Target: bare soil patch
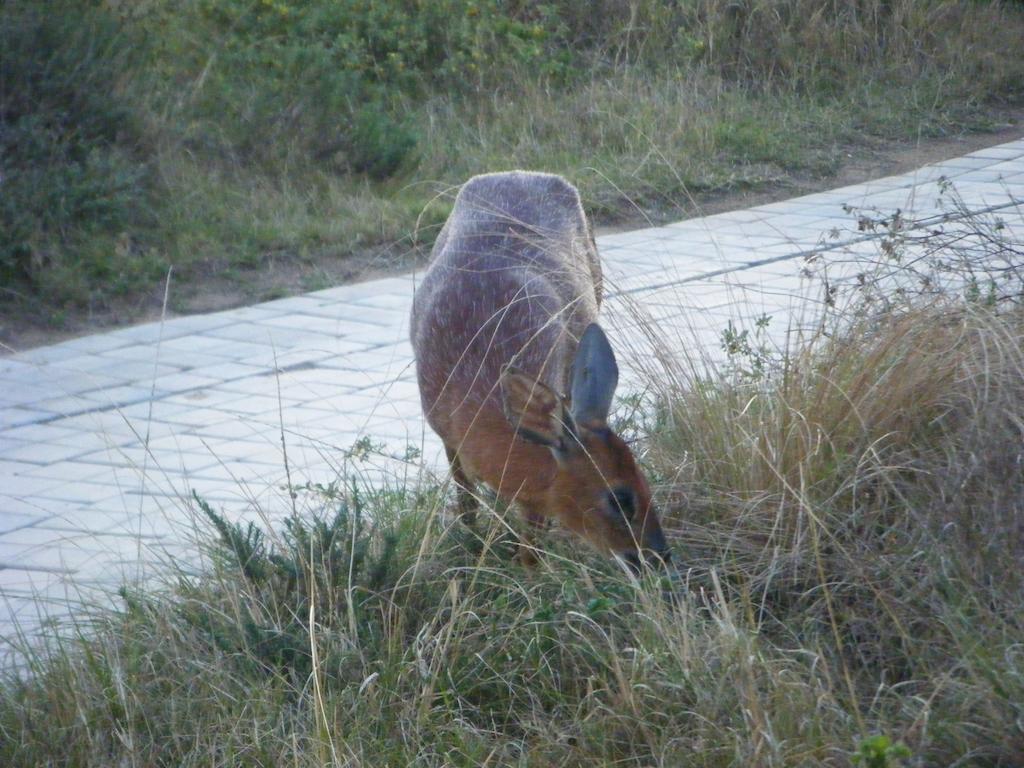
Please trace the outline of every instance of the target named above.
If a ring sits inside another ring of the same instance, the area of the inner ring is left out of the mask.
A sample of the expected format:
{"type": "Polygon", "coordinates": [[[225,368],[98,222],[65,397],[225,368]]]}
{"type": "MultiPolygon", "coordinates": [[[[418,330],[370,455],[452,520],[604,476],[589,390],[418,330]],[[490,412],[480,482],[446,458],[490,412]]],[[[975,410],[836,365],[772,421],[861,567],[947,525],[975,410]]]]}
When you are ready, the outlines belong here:
{"type": "MultiPolygon", "coordinates": [[[[268,256],[258,268],[207,274],[180,285],[171,273],[166,310],[162,291],[97,312],[85,310],[69,314],[56,329],[50,321],[29,315],[0,317],[0,354],[19,351],[80,336],[167,317],[218,311],[337,285],[362,282],[389,275],[404,273],[420,265],[426,253],[407,244],[400,247],[376,247],[342,258],[325,253],[314,259],[297,259],[288,255],[268,256]]],[[[770,187],[694,196],[690,218],[742,209],[904,172],[1023,137],[1024,112],[1012,112],[1006,124],[991,132],[922,139],[913,142],[865,141],[842,149],[844,158],[836,173],[826,176],[790,174],[786,180],[770,187]]],[[[596,223],[597,236],[645,227],[653,223],[638,216],[610,224],[596,223]]]]}

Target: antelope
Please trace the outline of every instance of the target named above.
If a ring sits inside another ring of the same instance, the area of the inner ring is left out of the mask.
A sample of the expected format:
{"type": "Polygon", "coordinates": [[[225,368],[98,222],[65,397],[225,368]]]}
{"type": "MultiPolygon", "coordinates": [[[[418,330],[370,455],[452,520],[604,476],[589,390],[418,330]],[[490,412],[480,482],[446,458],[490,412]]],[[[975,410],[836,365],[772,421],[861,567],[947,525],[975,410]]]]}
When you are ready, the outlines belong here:
{"type": "MultiPolygon", "coordinates": [[[[458,510],[471,523],[478,505],[473,486],[482,481],[502,500],[516,505],[530,527],[540,528],[553,518],[605,554],[622,558],[635,572],[642,562],[668,562],[670,554],[646,480],[626,442],[608,427],[608,416],[619,375],[614,353],[596,318],[602,295],[602,276],[597,248],[576,188],[558,175],[516,171],[475,176],[463,185],[433,248],[430,264],[416,292],[412,308],[411,333],[421,400],[427,421],[442,440],[456,488],[458,510]]],[[[533,565],[537,559],[526,535],[518,553],[522,562],[533,565]]]]}

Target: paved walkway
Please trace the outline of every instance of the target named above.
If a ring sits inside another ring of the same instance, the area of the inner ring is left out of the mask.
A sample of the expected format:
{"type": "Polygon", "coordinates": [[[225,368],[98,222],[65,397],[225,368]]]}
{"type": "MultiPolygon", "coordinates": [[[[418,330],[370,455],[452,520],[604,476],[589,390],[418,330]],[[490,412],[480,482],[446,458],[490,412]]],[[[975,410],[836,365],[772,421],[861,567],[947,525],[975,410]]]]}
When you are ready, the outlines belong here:
{"type": "MultiPolygon", "coordinates": [[[[152,323],[0,357],[0,656],[18,631],[37,628],[44,614],[60,615],[70,603],[138,574],[139,562],[194,556],[185,542],[193,511],[192,490],[232,516],[282,517],[293,508],[284,486],[332,482],[342,471],[375,483],[407,483],[427,474],[443,476],[438,442],[422,422],[406,322],[417,276],[409,275],[325,290],[235,310],[152,323]]],[[[948,177],[968,207],[1000,216],[1024,240],[1024,139],[901,175],[741,211],[599,238],[610,291],[602,314],[623,362],[625,389],[638,381],[632,362],[645,353],[635,331],[634,310],[639,308],[667,334],[677,331],[694,347],[719,358],[721,334],[728,322],[770,314],[776,340],[796,316],[810,310],[821,286],[806,276],[807,256],[818,253],[834,279],[854,274],[878,254],[878,234],[861,231],[845,205],[903,212],[913,219],[954,215],[938,181],[948,177]]]]}

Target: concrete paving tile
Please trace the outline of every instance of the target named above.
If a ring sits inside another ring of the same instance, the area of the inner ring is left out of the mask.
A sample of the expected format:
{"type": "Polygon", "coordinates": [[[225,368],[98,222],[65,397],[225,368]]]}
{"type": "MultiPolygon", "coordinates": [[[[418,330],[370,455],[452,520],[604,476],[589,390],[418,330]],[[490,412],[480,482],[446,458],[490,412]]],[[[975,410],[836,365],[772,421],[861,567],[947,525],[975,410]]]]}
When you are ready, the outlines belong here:
{"type": "Polygon", "coordinates": [[[218,327],[228,324],[232,321],[221,312],[193,314],[166,319],[165,326],[173,328],[173,334],[165,334],[163,338],[170,338],[188,335],[200,335],[218,327]]]}
{"type": "Polygon", "coordinates": [[[188,332],[183,329],[181,333],[175,333],[172,323],[162,324],[158,322],[137,325],[110,332],[110,336],[126,345],[141,343],[159,343],[183,335],[188,332]]]}
{"type": "MultiPolygon", "coordinates": [[[[349,390],[353,395],[360,394],[366,394],[368,390],[376,391],[382,386],[397,378],[387,370],[366,371],[352,370],[345,368],[339,368],[339,386],[349,390]]],[[[352,407],[351,395],[347,395],[341,402],[342,407],[352,407]]],[[[317,406],[317,402],[306,401],[305,406],[317,406]]]]}
{"type": "Polygon", "coordinates": [[[168,319],[163,322],[155,322],[142,324],[112,332],[113,337],[135,343],[141,343],[162,344],[173,339],[185,336],[206,334],[210,331],[227,324],[231,321],[218,313],[211,314],[200,314],[168,319]]]}
{"type": "Polygon", "coordinates": [[[148,400],[154,397],[164,397],[172,390],[159,386],[155,388],[151,385],[139,384],[131,384],[100,389],[82,394],[81,397],[93,404],[96,408],[113,409],[124,407],[148,400]]]}
{"type": "MultiPolygon", "coordinates": [[[[161,421],[168,423],[179,423],[175,420],[180,416],[185,423],[191,421],[188,412],[198,410],[208,410],[219,411],[222,404],[236,400],[242,394],[224,388],[228,383],[224,383],[215,388],[187,391],[166,396],[159,401],[162,407],[167,409],[160,417],[161,421]]],[[[223,413],[222,419],[230,417],[229,413],[223,413]]]]}
{"type": "Polygon", "coordinates": [[[49,518],[39,514],[28,514],[20,512],[10,511],[5,503],[5,499],[0,498],[0,533],[8,533],[19,529],[36,525],[49,518]]]}
{"type": "Polygon", "coordinates": [[[20,377],[31,376],[39,369],[39,365],[29,362],[20,360],[13,356],[0,356],[0,382],[8,377],[12,377],[17,380],[21,380],[20,377]]]}
{"type": "Polygon", "coordinates": [[[175,427],[167,430],[162,434],[153,435],[152,439],[178,436],[196,432],[200,430],[207,431],[214,425],[218,425],[227,422],[240,419],[239,415],[221,410],[218,406],[204,407],[201,403],[192,409],[181,412],[162,423],[175,427]]]}
{"type": "Polygon", "coordinates": [[[767,216],[764,212],[751,209],[740,209],[710,216],[703,217],[703,221],[707,222],[708,226],[717,228],[720,225],[727,229],[734,226],[762,220],[767,216]]]}
{"type": "Polygon", "coordinates": [[[125,383],[125,379],[109,370],[83,372],[49,366],[32,382],[26,384],[35,385],[37,389],[36,402],[61,396],[81,394],[105,387],[114,387],[125,383]]]}
{"type": "Polygon", "coordinates": [[[95,408],[95,403],[82,395],[70,395],[40,401],[32,404],[35,407],[48,412],[55,416],[70,416],[77,415],[95,408]]]}
{"type": "MultiPolygon", "coordinates": [[[[61,575],[47,571],[35,571],[14,567],[10,567],[0,570],[0,593],[1,597],[44,595],[61,582],[61,575]]],[[[21,606],[23,610],[31,606],[21,606]]]]}
{"type": "Polygon", "coordinates": [[[936,167],[963,170],[974,170],[988,167],[998,162],[996,159],[985,156],[968,155],[960,157],[953,158],[933,164],[936,167]]]}
{"type": "Polygon", "coordinates": [[[62,342],[62,345],[70,349],[75,349],[82,355],[94,355],[111,352],[125,345],[125,341],[109,334],[101,333],[81,337],[62,342]]]}
{"type": "Polygon", "coordinates": [[[774,222],[777,217],[796,216],[819,218],[820,214],[814,213],[818,205],[829,205],[841,208],[846,196],[825,198],[808,202],[806,198],[800,198],[770,203],[755,207],[752,210],[764,216],[758,226],[769,228],[772,232],[777,230],[777,226],[774,222]]]}
{"type": "Polygon", "coordinates": [[[272,308],[266,303],[252,305],[226,310],[216,313],[219,318],[226,320],[231,323],[257,321],[264,320],[273,316],[282,314],[282,311],[272,308]]]}
{"type": "Polygon", "coordinates": [[[77,457],[77,463],[91,464],[109,467],[116,467],[136,470],[145,466],[151,466],[153,459],[143,445],[135,444],[106,448],[85,453],[77,457]]]}
{"type": "Polygon", "coordinates": [[[272,369],[270,365],[248,365],[238,362],[232,361],[230,362],[223,362],[208,366],[199,366],[190,371],[197,375],[218,380],[222,382],[268,374],[272,369]]]}
{"type": "MultiPolygon", "coordinates": [[[[230,347],[227,339],[196,334],[163,341],[158,348],[152,345],[141,345],[137,354],[142,355],[142,349],[159,350],[160,355],[177,356],[183,354],[194,353],[217,358],[223,362],[227,358],[221,353],[230,347]]],[[[103,357],[118,357],[118,350],[103,357]]]]}
{"type": "Polygon", "coordinates": [[[303,408],[310,404],[315,406],[339,397],[346,393],[356,392],[352,386],[340,386],[336,383],[282,382],[282,397],[287,398],[288,410],[292,411],[303,408]]]}
{"type": "MultiPolygon", "coordinates": [[[[175,351],[167,362],[180,367],[182,371],[195,375],[206,376],[212,376],[207,370],[217,370],[222,369],[227,371],[237,363],[220,355],[197,352],[175,351]]],[[[225,377],[217,373],[211,377],[221,380],[225,377]]]]}
{"type": "Polygon", "coordinates": [[[0,430],[0,441],[10,439],[31,442],[58,442],[63,438],[74,437],[79,431],[65,426],[60,426],[56,423],[51,422],[44,424],[32,424],[0,430]]]}
{"type": "Polygon", "coordinates": [[[267,322],[267,325],[300,329],[309,327],[323,333],[335,334],[338,324],[349,319],[355,319],[360,323],[388,327],[396,327],[404,322],[411,306],[411,300],[407,299],[405,303],[398,308],[380,308],[365,304],[334,302],[324,305],[315,317],[304,314],[281,317],[267,322]]]}
{"type": "Polygon", "coordinates": [[[339,335],[343,335],[349,339],[353,339],[359,342],[371,345],[388,345],[400,342],[408,337],[408,323],[407,318],[400,327],[360,326],[353,324],[349,325],[343,329],[339,329],[339,335]]]}
{"type": "Polygon", "coordinates": [[[278,299],[262,303],[261,308],[277,312],[283,316],[291,316],[297,314],[302,314],[308,310],[319,308],[329,303],[331,297],[324,291],[308,294],[278,299]]]}
{"type": "Polygon", "coordinates": [[[231,459],[197,472],[191,483],[199,492],[206,484],[224,490],[232,498],[241,498],[246,495],[244,485],[251,489],[255,487],[276,486],[284,482],[287,476],[283,461],[271,462],[246,461],[239,459],[231,459]]]}
{"type": "Polygon", "coordinates": [[[241,394],[234,400],[219,404],[218,409],[230,414],[250,415],[275,414],[279,412],[280,402],[276,396],[249,394],[241,394]]]}
{"type": "Polygon", "coordinates": [[[153,452],[148,471],[150,477],[159,474],[169,476],[190,476],[217,464],[219,460],[217,456],[204,449],[197,449],[193,451],[166,449],[167,450],[153,452]]]}
{"type": "MultiPolygon", "coordinates": [[[[17,461],[11,461],[0,459],[0,478],[7,476],[13,476],[21,474],[25,474],[38,467],[36,465],[29,463],[17,461]]],[[[3,446],[2,437],[0,434],[0,446],[3,446]]]]}
{"type": "MultiPolygon", "coordinates": [[[[282,386],[295,387],[305,385],[323,385],[337,388],[339,384],[339,376],[337,368],[313,367],[282,372],[279,377],[282,386]]],[[[374,354],[383,358],[387,358],[388,352],[378,350],[374,354]]],[[[342,394],[345,390],[340,388],[334,390],[334,394],[342,394]]]]}
{"type": "Polygon", "coordinates": [[[334,340],[323,343],[290,349],[266,347],[258,354],[251,356],[242,356],[238,358],[238,362],[248,365],[269,367],[273,370],[278,370],[296,368],[302,366],[313,366],[334,356],[333,348],[334,340]]]}
{"type": "Polygon", "coordinates": [[[235,440],[230,441],[190,434],[184,434],[164,437],[150,442],[150,450],[157,455],[172,455],[184,452],[203,454],[207,454],[214,460],[240,456],[244,456],[247,452],[246,443],[235,440]]]}
{"type": "Polygon", "coordinates": [[[631,247],[638,247],[655,239],[657,235],[657,230],[650,228],[607,235],[601,238],[601,245],[605,247],[614,247],[618,246],[631,247]]]}
{"type": "Polygon", "coordinates": [[[25,408],[18,406],[13,407],[4,407],[0,413],[0,426],[5,428],[37,423],[52,418],[53,414],[49,412],[31,408],[25,408]]]}
{"type": "Polygon", "coordinates": [[[965,157],[991,158],[998,160],[1008,160],[1019,159],[1022,153],[1018,142],[1014,142],[1006,145],[1002,145],[986,148],[970,153],[965,157]]]}
{"type": "Polygon", "coordinates": [[[1018,157],[1013,159],[1000,161],[988,167],[988,170],[997,171],[1004,177],[1017,175],[1024,172],[1024,158],[1018,157]]]}
{"type": "MultiPolygon", "coordinates": [[[[36,525],[39,527],[69,533],[101,533],[111,531],[134,531],[138,525],[133,526],[138,520],[138,510],[112,507],[105,505],[78,505],[61,513],[51,516],[36,525]]],[[[131,500],[126,498],[126,503],[131,500]]]]}
{"type": "Polygon", "coordinates": [[[106,469],[100,466],[69,460],[42,466],[32,465],[32,468],[22,473],[27,477],[45,478],[52,480],[62,480],[66,482],[87,481],[97,481],[102,478],[109,478],[109,473],[106,469]]]}
{"type": "Polygon", "coordinates": [[[1008,204],[1018,206],[1024,203],[1024,173],[1006,176],[999,184],[999,186],[1009,198],[1008,204]]]}
{"type": "Polygon", "coordinates": [[[605,293],[614,292],[622,282],[627,280],[638,281],[645,279],[649,281],[659,279],[665,272],[664,265],[652,265],[644,262],[628,263],[605,264],[603,271],[603,286],[605,293]]]}
{"type": "Polygon", "coordinates": [[[1009,167],[1002,169],[998,165],[987,168],[968,171],[961,174],[956,177],[955,182],[958,189],[961,182],[996,182],[1001,180],[1009,173],[1018,172],[1019,166],[1014,163],[1007,163],[1009,167]]]}
{"type": "Polygon", "coordinates": [[[394,381],[384,386],[380,394],[380,400],[383,402],[391,402],[397,400],[403,400],[419,402],[419,390],[418,385],[413,382],[394,381]]]}
{"type": "Polygon", "coordinates": [[[63,445],[48,442],[46,443],[27,443],[9,450],[0,449],[0,454],[4,459],[39,465],[48,465],[75,458],[87,452],[88,447],[63,445]]]}
{"type": "Polygon", "coordinates": [[[381,327],[376,323],[366,322],[360,317],[353,319],[352,315],[358,313],[351,313],[349,317],[328,318],[305,315],[295,315],[270,322],[252,326],[258,338],[270,339],[277,346],[287,348],[317,346],[326,348],[330,342],[339,352],[352,351],[368,346],[355,340],[344,338],[361,329],[375,329],[381,327]]]}
{"type": "MultiPolygon", "coordinates": [[[[221,343],[202,349],[205,353],[219,356],[226,362],[243,362],[243,365],[252,366],[259,368],[269,368],[273,363],[273,349],[263,343],[255,343],[254,338],[248,341],[237,339],[216,339],[210,338],[211,342],[215,341],[221,343]]],[[[203,337],[190,337],[198,340],[203,337]]]]}
{"type": "Polygon", "coordinates": [[[219,421],[210,420],[206,423],[188,427],[183,433],[203,437],[214,437],[225,440],[242,440],[249,441],[263,438],[270,439],[274,434],[274,430],[269,429],[264,425],[254,422],[238,414],[221,414],[224,419],[219,421]]]}
{"type": "Polygon", "coordinates": [[[105,386],[116,386],[122,382],[109,377],[61,372],[60,376],[52,376],[45,375],[35,382],[19,382],[5,386],[5,398],[9,404],[39,411],[49,410],[39,404],[45,402],[53,402],[66,397],[72,397],[105,386]]]}
{"type": "Polygon", "coordinates": [[[374,415],[364,419],[360,426],[360,433],[374,440],[383,439],[398,439],[402,441],[402,446],[408,443],[415,444],[423,430],[423,425],[419,419],[395,418],[390,418],[380,415],[374,415]]]}
{"type": "MultiPolygon", "coordinates": [[[[168,341],[158,346],[153,344],[130,344],[99,354],[95,354],[87,358],[87,365],[92,369],[108,366],[110,360],[143,362],[147,363],[166,362],[165,355],[171,355],[168,341]]],[[[177,340],[184,341],[187,337],[177,340]]],[[[77,360],[70,363],[76,364],[77,360]]]]}
{"type": "Polygon", "coordinates": [[[27,548],[42,547],[58,547],[69,544],[75,544],[89,546],[95,543],[103,533],[97,533],[74,531],[63,531],[50,528],[31,527],[4,533],[0,533],[0,546],[7,545],[19,545],[27,548]]]}
{"type": "MultiPolygon", "coordinates": [[[[301,297],[307,301],[301,308],[289,313],[283,314],[277,318],[264,321],[270,325],[282,325],[288,327],[301,327],[302,322],[326,320],[328,321],[341,319],[352,316],[352,306],[361,306],[365,309],[371,310],[368,315],[360,315],[356,318],[361,322],[375,324],[385,324],[392,318],[383,316],[393,314],[394,310],[377,309],[375,313],[370,305],[357,305],[351,300],[341,300],[336,298],[308,296],[301,297]],[[383,313],[382,320],[370,320],[376,313],[383,313]]],[[[358,297],[364,299],[370,297],[364,296],[358,297]]]]}
{"type": "Polygon", "coordinates": [[[100,555],[100,551],[69,542],[59,547],[28,547],[0,542],[0,568],[12,566],[57,572],[75,572],[86,566],[100,555]]]}
{"type": "MultiPolygon", "coordinates": [[[[269,346],[271,337],[265,326],[255,326],[249,322],[237,322],[214,330],[204,336],[209,339],[219,339],[223,341],[238,341],[256,344],[262,348],[269,346]]],[[[284,339],[283,332],[279,339],[274,339],[278,345],[283,345],[284,339]]]]}
{"type": "MultiPolygon", "coordinates": [[[[253,395],[273,398],[276,402],[279,396],[284,402],[299,400],[294,394],[289,393],[289,385],[295,380],[291,378],[292,372],[285,371],[278,375],[269,375],[245,378],[223,383],[217,389],[217,393],[236,393],[236,399],[238,395],[253,395]]],[[[304,369],[293,373],[303,373],[304,369]]]]}
{"type": "MultiPolygon", "coordinates": [[[[58,504],[53,505],[59,509],[44,508],[40,500],[32,495],[26,496],[17,492],[15,488],[6,485],[0,488],[0,512],[33,516],[41,520],[60,511],[66,505],[58,504]]],[[[47,502],[47,508],[51,504],[47,502]]]]}
{"type": "Polygon", "coordinates": [[[398,294],[407,293],[411,296],[412,290],[417,278],[414,274],[382,279],[325,289],[307,295],[312,297],[345,301],[358,301],[364,298],[384,294],[398,294]]]}
{"type": "Polygon", "coordinates": [[[389,310],[408,311],[411,307],[412,299],[412,290],[396,293],[379,293],[370,295],[356,296],[346,301],[354,306],[363,306],[372,307],[389,310]]]}
{"type": "Polygon", "coordinates": [[[169,420],[178,414],[196,406],[183,402],[184,396],[179,394],[176,399],[170,396],[144,403],[138,403],[120,408],[117,413],[134,426],[145,424],[151,420],[156,421],[169,420]]]}
{"type": "MultiPolygon", "coordinates": [[[[113,448],[141,444],[150,439],[166,434],[171,434],[185,429],[182,425],[170,422],[151,419],[144,416],[128,416],[116,410],[99,413],[89,413],[73,418],[90,419],[96,416],[104,416],[103,424],[86,434],[93,434],[102,438],[102,446],[113,448]]],[[[150,406],[150,402],[137,405],[150,406]]]]}
{"type": "Polygon", "coordinates": [[[71,483],[57,481],[51,484],[49,488],[34,495],[45,506],[52,500],[86,505],[107,502],[119,498],[123,495],[122,489],[113,483],[79,481],[71,483]]]}
{"type": "Polygon", "coordinates": [[[601,248],[602,267],[607,264],[627,263],[638,262],[653,265],[661,264],[663,260],[662,255],[666,251],[664,241],[652,241],[647,244],[638,246],[634,245],[628,246],[624,245],[601,248]]]}
{"type": "Polygon", "coordinates": [[[924,166],[908,173],[907,176],[912,180],[915,185],[924,186],[932,182],[937,182],[942,179],[949,177],[947,170],[942,165],[932,165],[930,166],[924,166]]]}
{"type": "Polygon", "coordinates": [[[153,382],[158,391],[169,393],[177,393],[182,391],[209,388],[220,384],[220,380],[188,372],[180,372],[157,377],[153,382]]]}
{"type": "Polygon", "coordinates": [[[403,369],[409,364],[408,360],[399,358],[387,349],[377,349],[368,351],[333,357],[320,361],[320,367],[324,369],[353,371],[366,374],[381,373],[397,373],[403,369]]]}
{"type": "Polygon", "coordinates": [[[101,504],[90,504],[80,501],[63,501],[56,499],[34,499],[42,511],[39,521],[33,524],[38,526],[85,531],[103,530],[110,525],[111,521],[123,518],[129,512],[124,508],[125,498],[112,497],[101,504]]]}
{"type": "Polygon", "coordinates": [[[386,399],[377,388],[372,388],[364,391],[347,394],[342,397],[330,400],[317,400],[305,403],[297,410],[295,424],[316,424],[317,420],[337,415],[353,418],[372,414],[386,399]]]}
{"type": "MultiPolygon", "coordinates": [[[[126,383],[151,383],[155,377],[173,374],[181,371],[179,366],[163,363],[153,363],[141,361],[121,361],[111,357],[105,357],[105,367],[96,373],[104,373],[109,376],[111,385],[126,383]]],[[[96,390],[98,386],[89,386],[86,391],[96,390]]],[[[91,379],[95,381],[95,373],[91,379]]]]}
{"type": "Polygon", "coordinates": [[[81,356],[82,352],[77,345],[66,343],[41,347],[17,353],[15,359],[20,362],[41,365],[64,361],[81,356]]]}

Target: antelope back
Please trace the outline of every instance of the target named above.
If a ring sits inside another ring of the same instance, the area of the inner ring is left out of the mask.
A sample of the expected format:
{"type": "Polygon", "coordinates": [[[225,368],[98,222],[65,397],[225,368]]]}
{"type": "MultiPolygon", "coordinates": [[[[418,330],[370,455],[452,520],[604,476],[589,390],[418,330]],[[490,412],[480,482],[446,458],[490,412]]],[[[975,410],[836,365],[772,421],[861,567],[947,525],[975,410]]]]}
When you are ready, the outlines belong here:
{"type": "Polygon", "coordinates": [[[415,295],[412,317],[412,340],[429,420],[436,400],[453,388],[478,399],[493,395],[501,368],[510,362],[565,391],[576,341],[596,316],[601,296],[601,273],[596,247],[576,189],[560,176],[519,171],[475,176],[461,188],[450,215],[435,244],[428,269],[415,295]]]}

